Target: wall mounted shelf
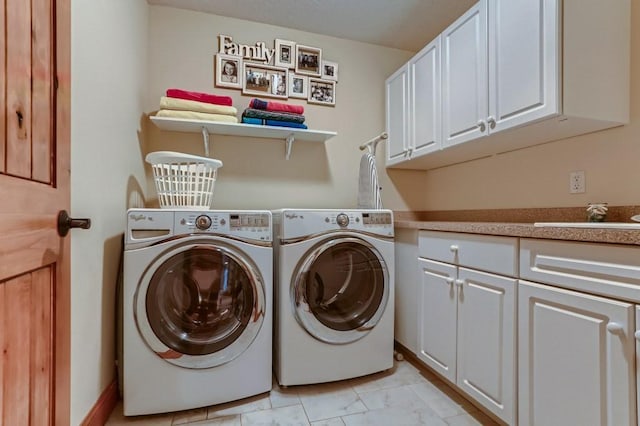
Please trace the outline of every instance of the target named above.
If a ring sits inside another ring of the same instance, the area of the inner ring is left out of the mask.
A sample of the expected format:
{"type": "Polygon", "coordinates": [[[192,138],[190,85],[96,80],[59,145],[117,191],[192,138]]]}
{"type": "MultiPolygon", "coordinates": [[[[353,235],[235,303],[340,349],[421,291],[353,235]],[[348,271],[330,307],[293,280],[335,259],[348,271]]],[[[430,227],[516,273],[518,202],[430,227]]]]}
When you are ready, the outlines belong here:
{"type": "Polygon", "coordinates": [[[202,133],[206,156],[209,156],[209,135],[211,134],[257,138],[262,138],[281,139],[285,141],[285,155],[287,160],[290,158],[292,145],[295,140],[310,142],[323,142],[337,135],[336,132],[305,129],[299,129],[283,127],[267,126],[238,123],[230,123],[163,117],[150,116],[151,121],[159,128],[166,131],[197,133],[202,133]]]}

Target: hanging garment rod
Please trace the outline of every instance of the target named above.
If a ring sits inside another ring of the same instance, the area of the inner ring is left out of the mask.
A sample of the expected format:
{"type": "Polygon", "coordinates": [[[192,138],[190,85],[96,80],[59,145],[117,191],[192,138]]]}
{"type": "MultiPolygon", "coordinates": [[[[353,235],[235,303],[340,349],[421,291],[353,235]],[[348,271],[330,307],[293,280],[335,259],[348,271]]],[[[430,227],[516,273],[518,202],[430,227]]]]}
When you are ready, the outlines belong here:
{"type": "Polygon", "coordinates": [[[384,132],[382,133],[376,137],[360,145],[359,149],[362,150],[366,149],[367,147],[371,147],[370,152],[375,155],[377,145],[380,141],[385,140],[388,138],[388,133],[384,132]]]}

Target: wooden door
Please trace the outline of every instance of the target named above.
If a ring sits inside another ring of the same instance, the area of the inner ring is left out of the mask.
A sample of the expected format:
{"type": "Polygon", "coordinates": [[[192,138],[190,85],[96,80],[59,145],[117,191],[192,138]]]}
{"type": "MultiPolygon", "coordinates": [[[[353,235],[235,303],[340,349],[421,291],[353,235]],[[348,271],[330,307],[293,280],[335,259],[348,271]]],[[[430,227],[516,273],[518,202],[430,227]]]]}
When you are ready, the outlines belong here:
{"type": "Polygon", "coordinates": [[[70,315],[69,240],[57,236],[57,212],[69,208],[70,148],[70,0],[0,0],[0,43],[5,51],[0,57],[0,108],[2,112],[0,125],[3,141],[0,145],[0,346],[2,350],[0,368],[0,425],[69,425],[69,403],[70,315]]]}
{"type": "Polygon", "coordinates": [[[635,395],[636,380],[635,375],[634,305],[628,303],[520,280],[518,288],[518,323],[519,403],[518,414],[520,426],[538,425],[553,426],[575,425],[588,426],[637,426],[636,418],[635,395]]]}
{"type": "Polygon", "coordinates": [[[457,324],[457,290],[454,284],[456,276],[456,267],[451,265],[423,259],[419,259],[420,282],[418,338],[418,357],[428,365],[453,383],[456,383],[456,346],[457,324]]]}
{"type": "Polygon", "coordinates": [[[508,424],[515,424],[516,355],[516,279],[463,268],[459,268],[457,283],[459,287],[458,301],[457,384],[461,389],[508,424]]]}
{"type": "Polygon", "coordinates": [[[408,95],[408,85],[409,81],[407,64],[405,64],[386,80],[386,130],[388,134],[387,147],[386,164],[389,165],[395,164],[405,159],[409,143],[408,134],[408,108],[409,104],[408,95]]]}
{"type": "Polygon", "coordinates": [[[443,148],[474,139],[487,134],[488,130],[486,123],[488,113],[487,46],[487,7],[486,0],[481,0],[445,30],[442,35],[443,129],[443,148]]]}

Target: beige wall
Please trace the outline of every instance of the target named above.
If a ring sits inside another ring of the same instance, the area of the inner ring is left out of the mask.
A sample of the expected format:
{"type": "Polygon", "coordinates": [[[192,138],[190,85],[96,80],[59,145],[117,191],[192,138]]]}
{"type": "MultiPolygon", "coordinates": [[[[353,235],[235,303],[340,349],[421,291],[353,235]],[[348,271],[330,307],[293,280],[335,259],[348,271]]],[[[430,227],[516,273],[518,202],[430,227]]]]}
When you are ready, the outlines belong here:
{"type": "MultiPolygon", "coordinates": [[[[628,125],[591,134],[572,138],[489,158],[429,171],[420,182],[413,185],[402,185],[400,192],[415,195],[419,191],[422,195],[408,206],[413,210],[441,210],[532,207],[571,207],[584,206],[589,202],[607,202],[611,205],[636,205],[640,203],[640,82],[637,77],[640,73],[640,3],[635,0],[632,4],[631,79],[631,100],[630,121],[628,125]],[[584,170],[586,177],[586,194],[569,194],[569,171],[584,170]]],[[[392,178],[396,179],[395,171],[391,171],[392,178]]]]}
{"type": "Polygon", "coordinates": [[[71,168],[71,211],[74,216],[92,218],[92,228],[87,231],[72,231],[71,236],[71,335],[71,425],[79,425],[114,378],[116,280],[126,208],[141,203],[138,182],[145,186],[144,170],[141,160],[141,141],[139,137],[146,76],[147,30],[148,6],[144,0],[73,0],[72,5],[72,31],[71,168]]]}
{"type": "MultiPolygon", "coordinates": [[[[284,159],[284,141],[238,138],[213,135],[212,156],[223,161],[215,191],[214,208],[272,208],[286,207],[347,208],[356,206],[358,171],[361,153],[357,146],[384,131],[384,80],[411,56],[411,52],[392,49],[220,16],[156,6],[150,8],[149,87],[146,112],[156,111],[161,94],[171,87],[229,95],[241,114],[252,96],[242,96],[239,90],[213,88],[213,55],[218,52],[218,34],[232,35],[234,42],[251,45],[261,40],[272,48],[276,37],[323,49],[323,58],[339,63],[339,81],[336,91],[336,107],[327,107],[308,104],[304,101],[290,99],[286,102],[304,104],[308,127],[313,129],[335,131],[339,134],[325,143],[294,142],[290,161],[284,159]]],[[[147,127],[150,151],[161,150],[183,151],[199,155],[204,155],[200,134],[161,132],[150,121],[147,127]]],[[[392,185],[384,185],[383,200],[390,207],[406,209],[406,205],[392,185]]],[[[379,169],[384,173],[384,144],[378,147],[379,169]]],[[[416,179],[425,173],[411,171],[405,174],[416,179]]]]}

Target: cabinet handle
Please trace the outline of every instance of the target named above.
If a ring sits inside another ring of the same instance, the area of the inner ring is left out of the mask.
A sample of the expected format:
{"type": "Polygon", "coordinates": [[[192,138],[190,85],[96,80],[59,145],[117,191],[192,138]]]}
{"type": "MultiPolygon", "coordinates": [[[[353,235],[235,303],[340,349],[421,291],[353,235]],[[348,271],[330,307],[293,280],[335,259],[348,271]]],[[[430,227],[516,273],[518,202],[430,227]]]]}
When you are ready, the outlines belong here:
{"type": "Polygon", "coordinates": [[[456,245],[451,245],[450,247],[450,251],[455,253],[456,252],[458,251],[459,247],[456,245]]]}
{"type": "Polygon", "coordinates": [[[606,327],[608,331],[612,333],[612,334],[616,334],[624,330],[624,327],[619,323],[613,322],[609,322],[606,327]]]}
{"type": "Polygon", "coordinates": [[[496,126],[496,121],[494,117],[493,116],[489,116],[487,122],[488,120],[489,127],[490,129],[494,129],[496,126]]]}
{"type": "Polygon", "coordinates": [[[408,156],[410,157],[412,156],[413,148],[409,148],[408,151],[408,156]]]}
{"type": "Polygon", "coordinates": [[[477,125],[480,129],[481,132],[485,132],[486,128],[486,122],[485,124],[484,120],[479,120],[477,124],[477,125]]]}
{"type": "Polygon", "coordinates": [[[455,280],[453,278],[449,277],[447,278],[446,279],[447,284],[452,285],[453,285],[455,280]]]}
{"type": "Polygon", "coordinates": [[[458,287],[462,287],[464,283],[464,280],[460,279],[456,279],[455,282],[455,283],[458,287]]]}
{"type": "Polygon", "coordinates": [[[638,340],[640,340],[640,329],[639,331],[637,331],[634,333],[634,337],[638,340]]]}

